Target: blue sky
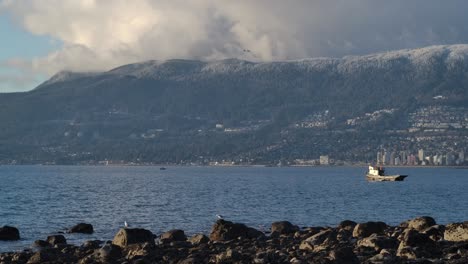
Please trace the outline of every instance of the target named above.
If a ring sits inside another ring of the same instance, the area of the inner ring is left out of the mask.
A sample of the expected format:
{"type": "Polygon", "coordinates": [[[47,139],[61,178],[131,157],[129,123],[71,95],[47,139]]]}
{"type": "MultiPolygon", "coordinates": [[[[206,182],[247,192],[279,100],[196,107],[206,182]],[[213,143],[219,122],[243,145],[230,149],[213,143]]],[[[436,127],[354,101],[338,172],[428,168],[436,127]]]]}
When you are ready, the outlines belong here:
{"type": "Polygon", "coordinates": [[[468,44],[468,1],[464,0],[310,0],[245,0],[231,1],[209,0],[0,0],[0,92],[22,91],[31,90],[41,82],[60,71],[104,71],[126,64],[149,60],[187,59],[216,60],[234,58],[256,61],[269,61],[288,60],[315,57],[340,57],[348,55],[360,55],[402,49],[410,49],[435,45],[468,44]]]}
{"type": "Polygon", "coordinates": [[[36,85],[48,78],[46,75],[40,74],[27,73],[14,67],[10,67],[6,65],[9,61],[16,59],[21,59],[26,61],[31,60],[36,57],[46,56],[46,55],[59,47],[59,41],[55,40],[48,36],[43,36],[35,35],[25,30],[17,24],[13,23],[10,18],[5,14],[0,13],[0,31],[2,36],[0,54],[0,78],[0,92],[26,91],[32,89],[36,85]]]}

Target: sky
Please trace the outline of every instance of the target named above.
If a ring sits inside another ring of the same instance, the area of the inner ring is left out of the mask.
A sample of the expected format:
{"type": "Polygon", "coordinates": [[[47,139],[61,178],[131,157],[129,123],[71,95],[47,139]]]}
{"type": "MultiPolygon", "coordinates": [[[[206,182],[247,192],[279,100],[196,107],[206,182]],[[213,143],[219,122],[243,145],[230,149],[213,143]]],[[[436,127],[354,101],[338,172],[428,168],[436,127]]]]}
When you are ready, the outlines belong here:
{"type": "Polygon", "coordinates": [[[461,0],[249,0],[55,0],[0,0],[0,92],[29,91],[58,71],[104,71],[125,64],[149,60],[184,59],[217,60],[228,58],[236,58],[257,61],[288,60],[315,57],[341,57],[347,55],[360,55],[385,51],[439,45],[468,43],[468,16],[464,15],[468,7],[468,1],[461,0]]]}

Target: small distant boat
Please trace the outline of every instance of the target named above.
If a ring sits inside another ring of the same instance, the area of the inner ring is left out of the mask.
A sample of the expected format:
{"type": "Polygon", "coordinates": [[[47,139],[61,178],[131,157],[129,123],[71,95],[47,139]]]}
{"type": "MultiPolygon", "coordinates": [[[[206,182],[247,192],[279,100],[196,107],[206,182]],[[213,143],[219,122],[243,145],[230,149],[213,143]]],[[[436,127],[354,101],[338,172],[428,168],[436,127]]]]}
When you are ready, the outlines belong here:
{"type": "Polygon", "coordinates": [[[162,170],[166,170],[166,168],[165,167],[161,167],[158,169],[162,170]]]}
{"type": "Polygon", "coordinates": [[[409,175],[385,175],[384,170],[385,172],[384,168],[375,166],[369,166],[369,170],[366,176],[368,181],[402,181],[409,175]]]}

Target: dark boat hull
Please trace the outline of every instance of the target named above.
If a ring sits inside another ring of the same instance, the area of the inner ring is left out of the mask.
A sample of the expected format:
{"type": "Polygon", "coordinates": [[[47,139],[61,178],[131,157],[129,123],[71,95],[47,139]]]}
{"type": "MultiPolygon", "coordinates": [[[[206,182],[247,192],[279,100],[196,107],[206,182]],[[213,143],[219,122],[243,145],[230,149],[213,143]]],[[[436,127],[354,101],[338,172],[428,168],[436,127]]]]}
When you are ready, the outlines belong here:
{"type": "Polygon", "coordinates": [[[367,174],[367,180],[370,181],[402,181],[408,176],[406,175],[387,175],[389,176],[373,175],[367,174]]]}

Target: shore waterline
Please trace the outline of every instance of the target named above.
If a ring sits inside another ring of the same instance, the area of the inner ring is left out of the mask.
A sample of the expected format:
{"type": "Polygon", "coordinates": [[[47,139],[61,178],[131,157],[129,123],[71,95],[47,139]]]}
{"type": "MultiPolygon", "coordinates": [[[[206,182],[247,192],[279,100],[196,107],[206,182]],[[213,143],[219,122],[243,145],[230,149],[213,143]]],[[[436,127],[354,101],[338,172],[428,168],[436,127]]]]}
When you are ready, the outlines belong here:
{"type": "Polygon", "coordinates": [[[126,221],[132,226],[146,228],[156,233],[175,228],[182,228],[189,234],[202,232],[207,233],[216,219],[215,214],[221,214],[227,219],[258,228],[279,220],[287,220],[300,226],[334,226],[344,219],[352,219],[359,222],[378,220],[393,224],[421,215],[431,215],[440,223],[466,221],[468,176],[465,170],[446,168],[389,168],[388,172],[410,174],[404,182],[372,183],[365,181],[366,168],[352,167],[309,168],[213,167],[170,167],[162,172],[159,167],[25,166],[0,166],[0,225],[11,225],[20,228],[22,240],[14,242],[0,242],[0,251],[17,250],[30,246],[33,241],[66,229],[80,222],[92,223],[96,232],[91,235],[66,235],[69,242],[74,243],[92,239],[110,239],[126,221]]]}

